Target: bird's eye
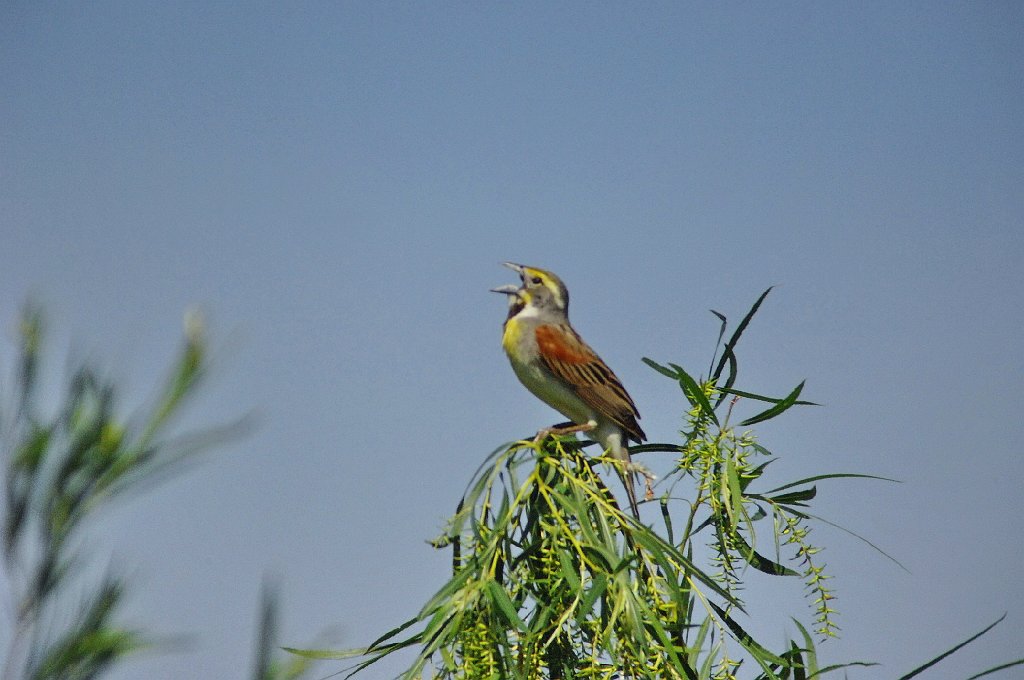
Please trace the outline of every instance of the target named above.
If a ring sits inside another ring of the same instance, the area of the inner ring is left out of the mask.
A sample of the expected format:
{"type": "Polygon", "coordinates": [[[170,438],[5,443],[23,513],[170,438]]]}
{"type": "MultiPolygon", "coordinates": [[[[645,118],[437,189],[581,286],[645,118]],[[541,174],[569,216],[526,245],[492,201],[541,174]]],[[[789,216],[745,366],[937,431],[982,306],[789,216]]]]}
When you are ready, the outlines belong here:
{"type": "Polygon", "coordinates": [[[539,277],[534,276],[531,280],[533,284],[537,285],[541,284],[542,281],[543,280],[539,277]]]}

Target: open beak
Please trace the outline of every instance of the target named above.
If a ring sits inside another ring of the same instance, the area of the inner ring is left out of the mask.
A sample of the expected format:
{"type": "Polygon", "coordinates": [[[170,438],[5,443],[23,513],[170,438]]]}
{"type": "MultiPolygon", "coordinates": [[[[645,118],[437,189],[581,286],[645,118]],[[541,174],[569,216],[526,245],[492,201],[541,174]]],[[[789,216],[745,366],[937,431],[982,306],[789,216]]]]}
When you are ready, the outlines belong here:
{"type": "MultiPolygon", "coordinates": [[[[523,288],[510,284],[491,289],[489,289],[493,292],[509,295],[518,295],[523,288]]],[[[503,265],[515,271],[519,274],[521,279],[523,278],[523,271],[525,267],[516,263],[504,262],[503,265]]]]}
{"type": "Polygon", "coordinates": [[[522,265],[510,262],[504,262],[503,265],[515,271],[522,276],[525,267],[522,265]]]}

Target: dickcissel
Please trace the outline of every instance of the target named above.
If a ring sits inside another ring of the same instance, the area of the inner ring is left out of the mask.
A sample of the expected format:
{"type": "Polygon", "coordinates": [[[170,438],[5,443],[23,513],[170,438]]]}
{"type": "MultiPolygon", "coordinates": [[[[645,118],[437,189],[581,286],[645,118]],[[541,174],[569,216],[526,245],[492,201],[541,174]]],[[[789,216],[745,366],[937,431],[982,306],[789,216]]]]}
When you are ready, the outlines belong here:
{"type": "Polygon", "coordinates": [[[509,308],[503,331],[503,347],[518,378],[529,391],[573,422],[575,427],[543,429],[540,434],[584,431],[595,441],[604,446],[613,458],[621,462],[619,471],[624,483],[633,515],[639,519],[634,483],[635,473],[643,469],[632,464],[628,448],[628,441],[644,442],[647,438],[638,423],[639,414],[633,401],[613,371],[581,338],[570,324],[568,316],[569,297],[567,288],[559,278],[549,271],[512,263],[503,264],[520,274],[521,286],[507,285],[491,290],[508,296],[509,308]]]}

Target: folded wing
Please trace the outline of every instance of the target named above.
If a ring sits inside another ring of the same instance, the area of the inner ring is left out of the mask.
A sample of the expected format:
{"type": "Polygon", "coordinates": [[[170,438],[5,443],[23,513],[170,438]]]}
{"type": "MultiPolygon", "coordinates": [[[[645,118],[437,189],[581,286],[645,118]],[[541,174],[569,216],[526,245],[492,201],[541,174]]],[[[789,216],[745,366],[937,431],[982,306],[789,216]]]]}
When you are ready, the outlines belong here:
{"type": "Polygon", "coordinates": [[[618,378],[585,342],[567,325],[540,325],[535,330],[538,349],[544,365],[554,374],[568,384],[585,403],[622,427],[628,437],[638,442],[646,441],[646,436],[637,422],[640,416],[634,403],[618,378]]]}

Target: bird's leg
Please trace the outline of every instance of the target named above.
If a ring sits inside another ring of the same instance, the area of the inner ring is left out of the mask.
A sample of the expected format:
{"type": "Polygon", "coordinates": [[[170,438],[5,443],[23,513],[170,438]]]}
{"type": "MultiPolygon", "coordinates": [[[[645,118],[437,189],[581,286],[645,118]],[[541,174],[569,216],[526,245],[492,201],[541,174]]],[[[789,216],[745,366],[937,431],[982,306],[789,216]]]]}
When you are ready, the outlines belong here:
{"type": "Polygon", "coordinates": [[[624,464],[625,469],[630,473],[642,475],[644,479],[645,490],[644,497],[645,501],[653,500],[655,497],[652,484],[658,478],[653,473],[642,464],[633,461],[629,461],[624,464]]]}
{"type": "Polygon", "coordinates": [[[580,432],[588,432],[596,427],[596,422],[591,421],[581,425],[575,424],[571,424],[548,427],[543,429],[538,432],[534,440],[535,445],[550,435],[558,436],[580,432]]]}

